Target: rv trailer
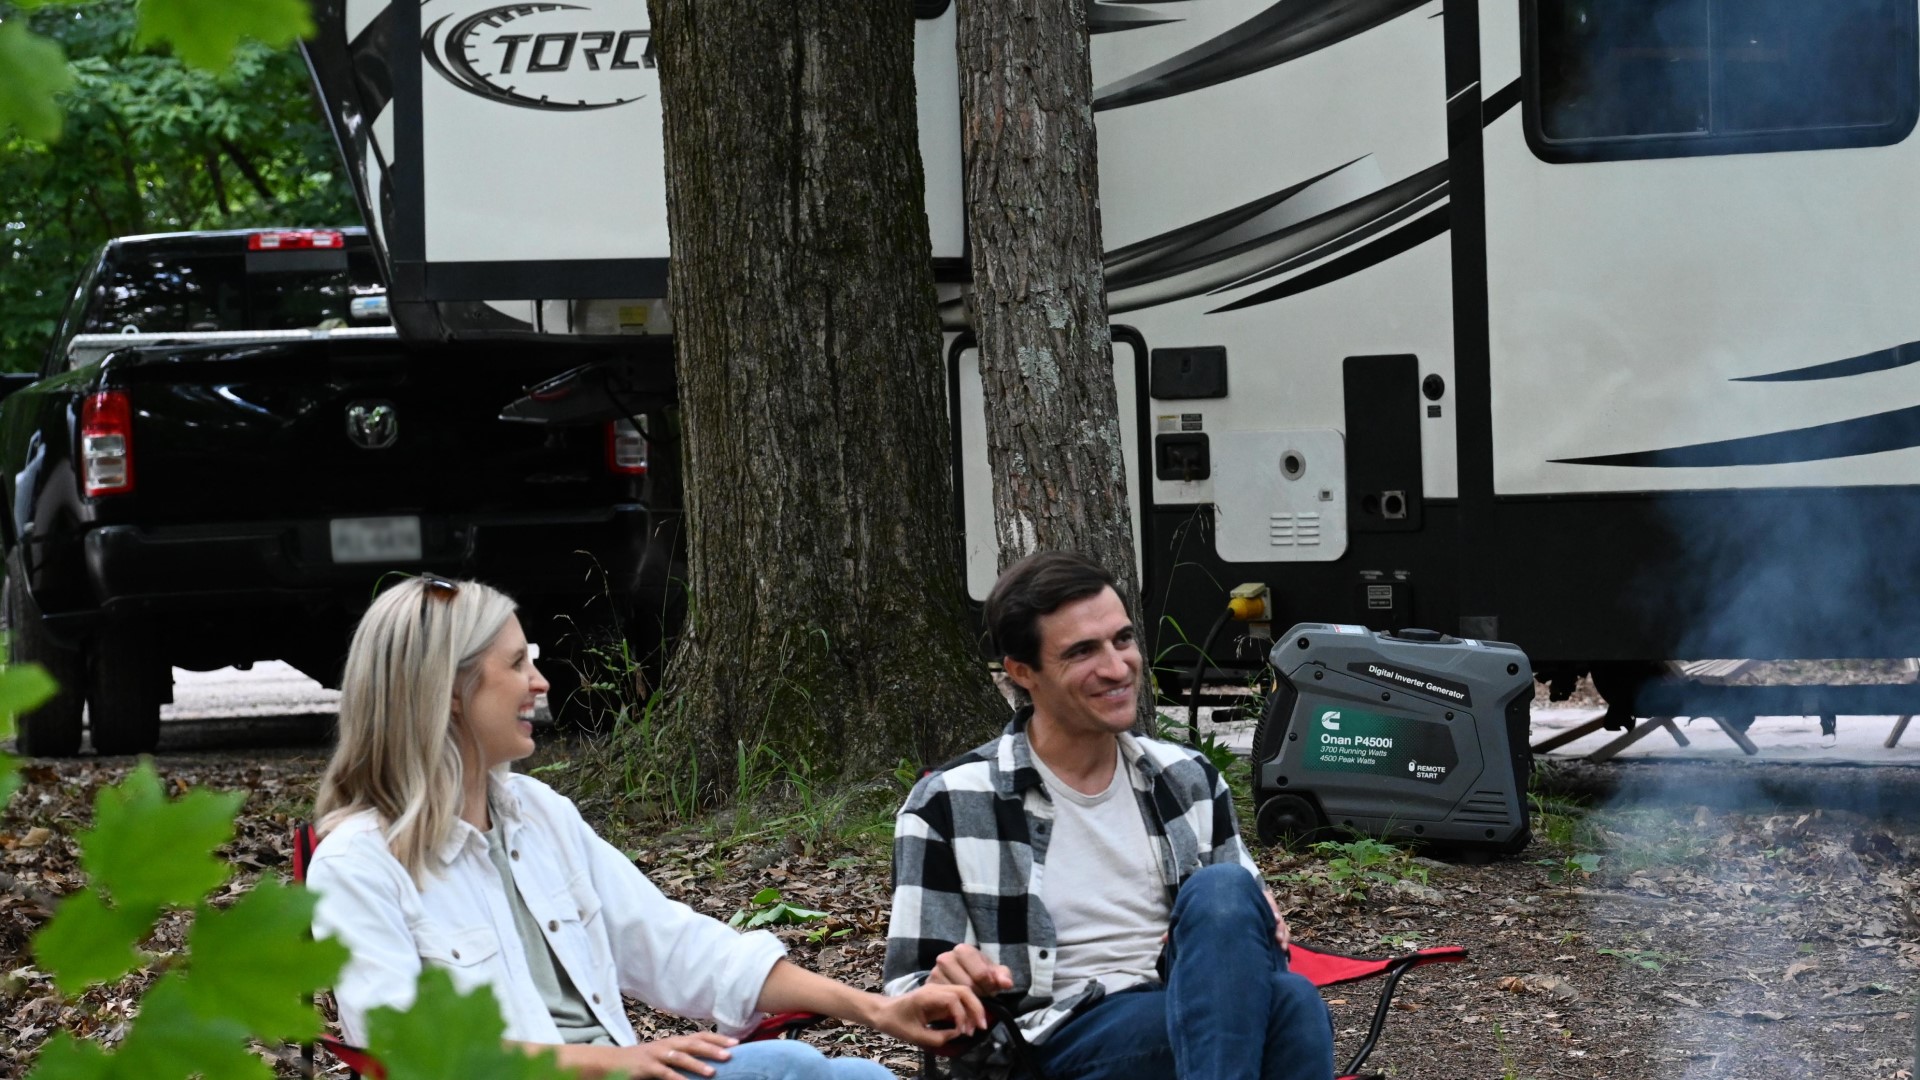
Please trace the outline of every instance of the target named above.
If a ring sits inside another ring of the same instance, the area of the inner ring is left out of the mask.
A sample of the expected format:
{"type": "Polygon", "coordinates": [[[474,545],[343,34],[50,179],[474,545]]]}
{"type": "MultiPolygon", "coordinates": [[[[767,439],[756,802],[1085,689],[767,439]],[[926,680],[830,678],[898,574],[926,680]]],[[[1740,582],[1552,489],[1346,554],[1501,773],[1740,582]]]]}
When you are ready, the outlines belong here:
{"type": "MultiPolygon", "coordinates": [[[[1089,0],[1109,304],[1147,621],[1175,667],[1192,663],[1196,638],[1242,582],[1269,586],[1272,621],[1419,627],[1521,644],[1545,679],[1591,671],[1621,710],[1668,658],[1900,657],[1920,654],[1920,549],[1907,542],[1920,511],[1920,209],[1916,0],[1737,5],[1718,0],[1650,0],[1646,3],[1438,0],[1089,0]]],[[[391,275],[396,319],[404,333],[631,335],[656,347],[670,335],[657,78],[646,59],[646,10],[638,0],[499,5],[480,0],[322,0],[310,60],[391,275]]],[[[956,486],[972,595],[982,599],[997,567],[977,359],[957,313],[966,275],[953,12],[946,0],[914,3],[930,233],[953,324],[948,346],[956,486]]],[[[1224,648],[1212,666],[1259,665],[1263,648],[1224,648]]],[[[670,364],[654,351],[655,391],[670,400],[670,364]]]]}

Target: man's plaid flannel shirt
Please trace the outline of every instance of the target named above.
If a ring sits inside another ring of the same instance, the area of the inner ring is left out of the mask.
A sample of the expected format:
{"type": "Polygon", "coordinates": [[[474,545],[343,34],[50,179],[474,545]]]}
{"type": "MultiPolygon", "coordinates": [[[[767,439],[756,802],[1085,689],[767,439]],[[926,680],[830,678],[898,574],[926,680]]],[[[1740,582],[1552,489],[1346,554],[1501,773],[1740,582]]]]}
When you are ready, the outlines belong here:
{"type": "MultiPolygon", "coordinates": [[[[1032,709],[1022,709],[999,737],[920,779],[897,816],[894,852],[894,892],[885,965],[886,993],[900,995],[923,984],[938,957],[960,942],[975,945],[991,961],[1008,966],[1014,989],[1002,998],[1018,1016],[1027,1041],[1040,1043],[1064,1021],[1105,994],[1097,980],[1068,1000],[1054,1001],[1055,930],[1040,895],[1054,812],[1052,801],[1034,763],[1025,728],[1032,709]]],[[[1169,901],[1187,877],[1203,866],[1234,861],[1259,876],[1240,836],[1229,790],[1217,770],[1198,752],[1168,742],[1119,735],[1123,763],[1147,825],[1169,901]]]]}

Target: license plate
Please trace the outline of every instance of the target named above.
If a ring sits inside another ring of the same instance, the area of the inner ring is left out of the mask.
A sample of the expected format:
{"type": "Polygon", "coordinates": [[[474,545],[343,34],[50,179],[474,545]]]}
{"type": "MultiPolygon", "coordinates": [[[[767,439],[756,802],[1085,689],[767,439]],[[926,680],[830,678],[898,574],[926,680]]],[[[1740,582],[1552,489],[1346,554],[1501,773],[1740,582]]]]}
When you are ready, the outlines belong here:
{"type": "Polygon", "coordinates": [[[422,538],[420,520],[416,515],[372,518],[336,519],[330,522],[331,555],[335,563],[358,563],[420,560],[422,556],[422,538]]]}

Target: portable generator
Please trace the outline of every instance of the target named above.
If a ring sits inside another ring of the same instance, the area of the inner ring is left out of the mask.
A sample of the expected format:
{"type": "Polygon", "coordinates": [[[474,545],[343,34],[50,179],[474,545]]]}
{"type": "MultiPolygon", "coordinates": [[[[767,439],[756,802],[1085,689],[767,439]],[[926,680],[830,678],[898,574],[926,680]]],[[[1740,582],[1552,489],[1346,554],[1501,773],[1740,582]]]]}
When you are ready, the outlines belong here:
{"type": "Polygon", "coordinates": [[[1533,676],[1528,658],[1513,644],[1453,637],[1425,629],[1377,632],[1355,625],[1303,623],[1277,639],[1270,657],[1279,684],[1254,734],[1253,767],[1258,836],[1263,843],[1296,842],[1354,833],[1470,853],[1517,853],[1530,839],[1526,793],[1530,767],[1528,735],[1533,676]]]}

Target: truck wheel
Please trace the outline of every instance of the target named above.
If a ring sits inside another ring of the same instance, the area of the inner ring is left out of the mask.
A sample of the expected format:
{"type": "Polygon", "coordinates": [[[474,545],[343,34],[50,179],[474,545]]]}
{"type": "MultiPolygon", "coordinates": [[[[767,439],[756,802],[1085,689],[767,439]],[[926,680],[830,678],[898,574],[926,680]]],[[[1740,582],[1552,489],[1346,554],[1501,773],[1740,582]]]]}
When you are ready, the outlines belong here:
{"type": "Polygon", "coordinates": [[[55,695],[37,709],[15,719],[17,751],[27,756],[72,757],[80,750],[82,720],[82,656],[79,651],[58,644],[46,632],[41,613],[27,589],[26,578],[18,553],[7,560],[4,610],[7,624],[8,664],[39,663],[59,685],[55,695]]]}
{"type": "Polygon", "coordinates": [[[161,695],[156,691],[157,661],[149,645],[134,627],[107,621],[98,633],[89,670],[87,697],[93,748],[101,756],[149,753],[158,745],[161,695]]]}

